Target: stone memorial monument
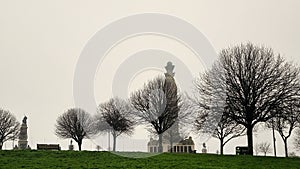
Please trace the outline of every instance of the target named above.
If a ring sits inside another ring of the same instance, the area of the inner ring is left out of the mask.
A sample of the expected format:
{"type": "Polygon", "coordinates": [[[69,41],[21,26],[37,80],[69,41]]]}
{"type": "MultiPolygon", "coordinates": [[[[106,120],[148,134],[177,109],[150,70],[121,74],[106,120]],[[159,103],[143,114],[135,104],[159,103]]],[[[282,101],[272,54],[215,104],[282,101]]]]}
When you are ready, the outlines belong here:
{"type": "Polygon", "coordinates": [[[203,144],[202,153],[206,154],[207,152],[206,144],[204,142],[203,144]]]}
{"type": "Polygon", "coordinates": [[[23,150],[28,148],[28,143],[27,138],[28,140],[27,130],[28,126],[27,128],[27,117],[25,116],[22,121],[22,124],[20,130],[18,144],[18,149],[19,149],[23,150]]]}
{"type": "Polygon", "coordinates": [[[69,150],[74,150],[74,145],[72,143],[74,142],[72,140],[70,141],[69,150]]]}

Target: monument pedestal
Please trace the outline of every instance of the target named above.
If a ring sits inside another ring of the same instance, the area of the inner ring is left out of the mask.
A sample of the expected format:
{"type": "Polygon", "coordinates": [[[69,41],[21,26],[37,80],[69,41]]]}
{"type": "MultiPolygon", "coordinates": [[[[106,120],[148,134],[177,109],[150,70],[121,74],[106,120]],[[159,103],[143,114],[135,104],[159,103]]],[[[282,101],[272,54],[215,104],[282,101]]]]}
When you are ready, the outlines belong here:
{"type": "Polygon", "coordinates": [[[74,145],[69,145],[69,150],[74,150],[74,145]]]}
{"type": "Polygon", "coordinates": [[[19,139],[18,144],[19,149],[23,149],[21,150],[27,149],[28,145],[28,141],[26,140],[20,140],[19,139]]]}

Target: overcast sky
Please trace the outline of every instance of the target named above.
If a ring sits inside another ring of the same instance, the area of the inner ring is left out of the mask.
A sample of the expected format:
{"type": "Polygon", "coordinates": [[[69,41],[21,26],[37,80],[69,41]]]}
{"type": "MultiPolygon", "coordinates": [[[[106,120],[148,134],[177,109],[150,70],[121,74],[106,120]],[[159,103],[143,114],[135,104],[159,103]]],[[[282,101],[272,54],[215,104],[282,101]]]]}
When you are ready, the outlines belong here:
{"type": "MultiPolygon", "coordinates": [[[[300,39],[300,1],[294,0],[281,1],[269,0],[262,1],[258,0],[245,1],[241,0],[216,1],[212,0],[203,1],[195,0],[177,1],[173,0],[163,1],[157,0],[91,1],[55,0],[51,1],[31,0],[22,1],[8,0],[0,0],[0,107],[10,110],[21,121],[24,115],[28,115],[29,144],[35,148],[37,143],[53,143],[57,142],[63,145],[65,150],[68,141],[59,139],[54,135],[54,125],[57,117],[69,108],[74,107],[73,90],[73,80],[76,64],[83,48],[96,32],[105,26],[123,17],[146,12],[168,14],[182,19],[193,25],[205,35],[217,52],[226,47],[249,41],[258,44],[263,44],[272,48],[289,61],[300,63],[299,49],[300,39]]],[[[165,37],[145,36],[132,38],[124,41],[107,54],[104,66],[99,69],[95,77],[95,99],[98,105],[111,97],[111,83],[117,68],[121,63],[122,58],[137,51],[150,48],[158,48],[172,53],[190,68],[195,76],[203,69],[203,65],[194,62],[192,54],[183,45],[165,37]]],[[[160,70],[151,70],[138,73],[127,86],[131,91],[142,85],[147,79],[162,72],[163,66],[160,70]]],[[[94,141],[85,141],[84,149],[94,149],[96,143],[106,148],[106,140],[97,137],[94,141]]],[[[225,148],[225,152],[233,153],[235,145],[246,145],[246,137],[230,142],[225,148]]],[[[265,141],[272,142],[270,132],[262,131],[254,138],[254,142],[265,141]]],[[[218,148],[218,142],[213,139],[208,142],[209,152],[215,152],[218,148]]],[[[279,147],[279,154],[283,155],[282,142],[278,135],[277,142],[279,147]]],[[[148,139],[144,134],[136,135],[136,139],[148,139]]],[[[144,150],[143,144],[139,142],[140,149],[144,150]]],[[[12,144],[8,142],[5,147],[10,148],[12,144]]],[[[164,59],[161,66],[166,64],[164,59]]],[[[175,68],[175,72],[181,71],[175,68]]],[[[292,145],[292,138],[289,144],[292,145]]]]}

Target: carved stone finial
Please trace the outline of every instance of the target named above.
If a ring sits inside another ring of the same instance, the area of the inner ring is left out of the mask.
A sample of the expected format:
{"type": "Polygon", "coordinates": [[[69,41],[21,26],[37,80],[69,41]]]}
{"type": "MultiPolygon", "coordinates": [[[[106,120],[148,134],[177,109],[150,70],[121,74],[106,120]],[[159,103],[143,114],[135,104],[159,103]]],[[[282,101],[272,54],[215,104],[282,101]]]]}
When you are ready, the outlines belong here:
{"type": "Polygon", "coordinates": [[[174,77],[175,73],[173,71],[175,66],[171,63],[173,62],[168,61],[170,62],[167,62],[167,66],[166,64],[165,68],[167,72],[167,73],[164,74],[169,75],[173,77],[174,77]]]}
{"type": "Polygon", "coordinates": [[[22,124],[27,124],[27,117],[25,115],[22,121],[24,123],[22,124]]]}

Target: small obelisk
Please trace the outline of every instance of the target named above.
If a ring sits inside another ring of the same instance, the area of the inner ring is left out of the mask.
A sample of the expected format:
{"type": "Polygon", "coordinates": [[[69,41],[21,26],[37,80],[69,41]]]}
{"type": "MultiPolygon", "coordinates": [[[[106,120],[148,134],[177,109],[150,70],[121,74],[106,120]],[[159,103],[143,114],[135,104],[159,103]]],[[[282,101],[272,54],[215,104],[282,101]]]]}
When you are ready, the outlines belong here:
{"type": "Polygon", "coordinates": [[[22,124],[20,130],[18,144],[19,149],[23,150],[28,148],[28,143],[27,138],[28,140],[27,130],[28,126],[27,128],[27,117],[25,116],[22,121],[22,124]]]}

